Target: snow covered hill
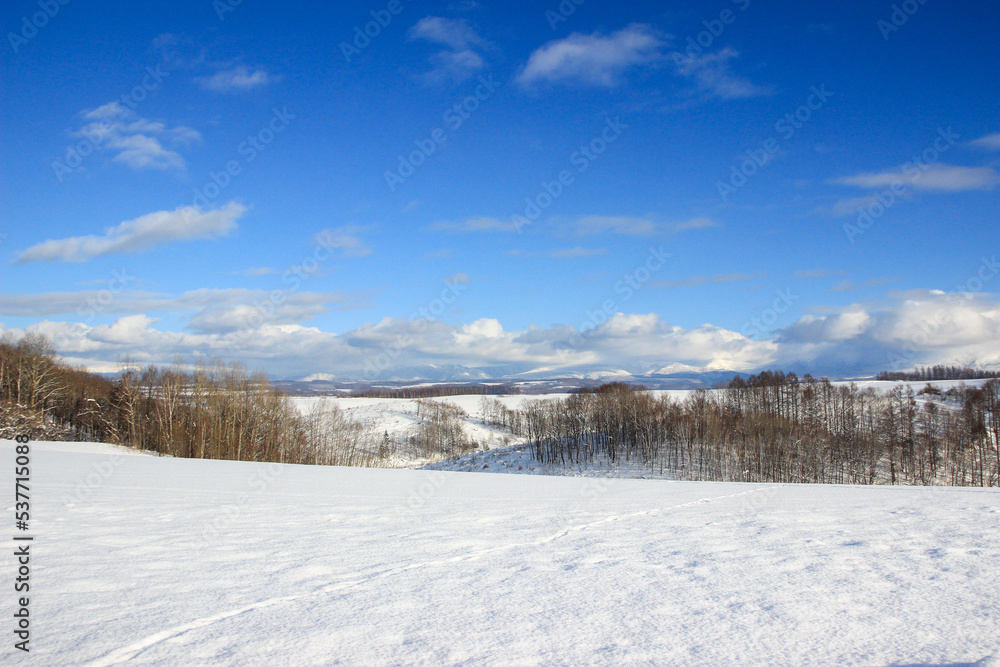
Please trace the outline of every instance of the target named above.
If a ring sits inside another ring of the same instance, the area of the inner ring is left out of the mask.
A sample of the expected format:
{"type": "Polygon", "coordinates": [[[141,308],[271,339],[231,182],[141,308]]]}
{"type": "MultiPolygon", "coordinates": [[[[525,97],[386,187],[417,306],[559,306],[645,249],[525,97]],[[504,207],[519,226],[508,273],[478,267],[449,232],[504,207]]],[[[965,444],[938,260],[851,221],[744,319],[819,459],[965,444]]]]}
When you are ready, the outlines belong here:
{"type": "MultiPolygon", "coordinates": [[[[996,489],[760,485],[450,473],[437,471],[330,468],[175,459],[129,454],[103,444],[31,443],[31,654],[13,650],[14,548],[5,549],[7,641],[4,664],[447,665],[981,665],[1000,653],[1000,492],[996,489]]],[[[13,532],[14,443],[0,440],[0,477],[7,486],[8,540],[13,532]]]]}

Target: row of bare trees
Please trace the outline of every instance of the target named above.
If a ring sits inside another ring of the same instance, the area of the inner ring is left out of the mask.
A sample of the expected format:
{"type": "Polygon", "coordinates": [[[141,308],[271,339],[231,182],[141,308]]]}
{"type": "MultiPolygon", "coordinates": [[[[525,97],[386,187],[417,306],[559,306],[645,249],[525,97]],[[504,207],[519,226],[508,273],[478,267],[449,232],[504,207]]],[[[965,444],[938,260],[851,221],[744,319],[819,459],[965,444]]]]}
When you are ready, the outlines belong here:
{"type": "Polygon", "coordinates": [[[23,432],[36,439],[105,441],[147,451],[182,457],[334,465],[381,465],[378,440],[366,428],[348,418],[333,402],[302,415],[287,397],[273,388],[263,373],[250,373],[243,365],[217,363],[186,371],[178,363],[169,368],[136,367],[126,360],[120,373],[113,381],[60,363],[48,338],[31,333],[18,340],[0,339],[0,437],[10,438],[23,432]]]}
{"type": "Polygon", "coordinates": [[[723,389],[696,391],[681,401],[618,383],[560,400],[525,402],[515,410],[494,399],[483,398],[481,410],[484,420],[530,440],[534,459],[547,464],[566,465],[631,463],[690,479],[729,481],[892,484],[1000,485],[1000,422],[995,418],[1000,401],[1000,382],[992,380],[977,388],[952,389],[938,399],[919,402],[910,388],[897,387],[888,392],[779,373],[767,372],[747,379],[737,378],[723,389]]]}

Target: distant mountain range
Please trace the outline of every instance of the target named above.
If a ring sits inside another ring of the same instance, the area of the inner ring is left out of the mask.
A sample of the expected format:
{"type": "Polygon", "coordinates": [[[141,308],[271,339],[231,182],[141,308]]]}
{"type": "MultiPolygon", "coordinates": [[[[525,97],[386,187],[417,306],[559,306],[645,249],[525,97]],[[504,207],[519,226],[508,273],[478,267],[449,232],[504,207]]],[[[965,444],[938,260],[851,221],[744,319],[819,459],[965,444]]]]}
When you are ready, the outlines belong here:
{"type": "Polygon", "coordinates": [[[472,368],[460,365],[437,365],[394,367],[369,378],[360,372],[331,373],[318,372],[299,378],[285,378],[274,383],[290,393],[318,394],[352,391],[364,386],[406,387],[421,384],[461,383],[467,382],[511,384],[528,393],[557,390],[567,390],[617,381],[640,384],[653,388],[689,389],[702,387],[709,388],[728,381],[738,374],[733,370],[709,371],[682,364],[671,364],[658,368],[634,369],[588,366],[570,368],[502,366],[472,368]]]}

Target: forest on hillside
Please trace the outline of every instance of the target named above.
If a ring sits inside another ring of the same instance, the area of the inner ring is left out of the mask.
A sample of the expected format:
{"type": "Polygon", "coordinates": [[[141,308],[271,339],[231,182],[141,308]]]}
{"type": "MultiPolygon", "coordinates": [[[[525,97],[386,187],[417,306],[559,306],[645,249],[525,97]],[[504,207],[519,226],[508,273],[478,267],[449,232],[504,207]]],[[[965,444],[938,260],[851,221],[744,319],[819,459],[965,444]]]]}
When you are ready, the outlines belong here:
{"type": "Polygon", "coordinates": [[[889,381],[914,381],[918,382],[927,381],[963,380],[982,379],[995,379],[1000,378],[1000,371],[992,371],[964,366],[952,366],[937,365],[926,367],[917,367],[911,371],[883,371],[876,376],[876,380],[889,381]]]}
{"type": "MultiPolygon", "coordinates": [[[[636,463],[686,479],[726,481],[1000,486],[1000,379],[941,391],[928,385],[919,395],[903,385],[884,391],[769,371],[748,378],[736,377],[722,389],[694,391],[682,400],[621,383],[611,383],[561,399],[526,399],[513,409],[489,394],[482,395],[479,415],[483,422],[529,442],[534,459],[547,464],[579,466],[599,461],[636,463]]],[[[181,365],[137,367],[126,362],[117,377],[110,379],[61,364],[49,339],[31,333],[18,340],[0,339],[0,438],[26,434],[35,439],[102,441],[171,456],[326,465],[378,466],[459,456],[477,448],[462,426],[469,417],[458,405],[416,398],[418,428],[409,436],[392,438],[375,425],[361,425],[336,406],[336,400],[322,401],[304,414],[261,373],[250,373],[243,365],[217,363],[184,370],[181,365]]]]}
{"type": "Polygon", "coordinates": [[[954,388],[945,392],[927,387],[921,402],[911,389],[898,386],[887,392],[850,385],[835,386],[827,380],[769,371],[745,379],[738,376],[722,389],[695,391],[682,401],[616,382],[562,399],[537,401],[512,410],[495,399],[482,398],[484,420],[530,441],[533,458],[540,463],[573,466],[587,465],[595,461],[640,463],[654,472],[670,472],[683,479],[716,481],[997,486],[1000,482],[1000,422],[996,418],[1000,397],[1000,381],[990,380],[982,386],[954,388]]]}
{"type": "Polygon", "coordinates": [[[435,406],[423,411],[418,435],[402,443],[391,442],[377,430],[368,428],[349,418],[332,400],[323,402],[302,415],[287,396],[274,388],[264,373],[250,373],[243,365],[217,363],[184,370],[178,362],[168,369],[150,365],[141,368],[125,361],[118,376],[112,380],[59,362],[51,342],[43,335],[30,333],[15,342],[9,337],[0,340],[0,439],[24,434],[36,439],[108,442],[154,453],[181,457],[328,465],[385,466],[392,455],[404,454],[412,458],[440,459],[465,453],[471,447],[467,439],[456,435],[457,414],[435,406]]]}

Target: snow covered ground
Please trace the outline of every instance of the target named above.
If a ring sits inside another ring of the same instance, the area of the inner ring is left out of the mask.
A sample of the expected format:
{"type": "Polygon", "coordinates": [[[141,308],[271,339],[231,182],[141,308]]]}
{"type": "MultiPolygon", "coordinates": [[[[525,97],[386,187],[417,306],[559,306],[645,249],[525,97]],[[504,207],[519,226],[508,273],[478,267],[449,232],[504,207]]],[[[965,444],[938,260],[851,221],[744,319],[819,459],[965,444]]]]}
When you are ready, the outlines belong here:
{"type": "MultiPolygon", "coordinates": [[[[4,552],[5,664],[460,665],[985,665],[1000,649],[1000,489],[761,485],[451,473],[438,471],[328,468],[174,459],[123,453],[105,444],[31,443],[31,655],[13,649],[13,541],[4,552]]],[[[7,486],[8,536],[13,537],[13,442],[0,440],[0,477],[7,486]]]]}
{"type": "MultiPolygon", "coordinates": [[[[379,433],[387,432],[393,437],[405,437],[416,433],[420,421],[417,416],[418,400],[444,402],[459,406],[468,414],[463,419],[463,427],[469,437],[492,448],[519,441],[508,432],[485,425],[480,418],[480,395],[461,395],[419,399],[404,399],[341,397],[296,397],[291,399],[301,412],[305,413],[317,406],[328,404],[338,406],[352,419],[361,423],[379,433]]],[[[565,394],[531,396],[521,395],[506,395],[494,397],[510,408],[516,408],[525,400],[538,400],[557,397],[564,398],[565,394]]]]}
{"type": "MultiPolygon", "coordinates": [[[[531,462],[525,447],[526,440],[501,429],[484,423],[481,417],[481,395],[459,395],[419,399],[353,397],[347,396],[328,396],[292,397],[293,402],[303,414],[325,404],[338,406],[352,419],[363,424],[377,434],[387,433],[394,439],[404,439],[416,433],[420,422],[417,416],[417,401],[439,401],[456,405],[467,413],[462,418],[462,426],[468,437],[479,445],[479,450],[491,450],[486,454],[468,455],[459,460],[436,463],[430,467],[442,470],[503,472],[562,475],[573,474],[597,474],[628,478],[651,477],[651,471],[637,466],[596,466],[600,470],[574,471],[556,466],[540,466],[531,462]]],[[[550,394],[522,394],[489,396],[490,401],[496,399],[511,410],[535,401],[567,399],[568,393],[550,394]]],[[[853,383],[859,387],[887,391],[899,386],[912,388],[916,394],[927,382],[895,382],[864,380],[853,383]]],[[[942,391],[965,384],[969,386],[980,386],[985,380],[966,381],[938,381],[930,383],[942,391]]],[[[668,396],[677,401],[684,401],[694,390],[651,390],[652,395],[668,396]]],[[[420,467],[430,459],[415,459],[395,458],[390,465],[397,467],[420,467]]],[[[917,404],[921,407],[927,399],[917,396],[917,404]]],[[[849,385],[850,381],[837,381],[833,385],[849,385]]]]}

